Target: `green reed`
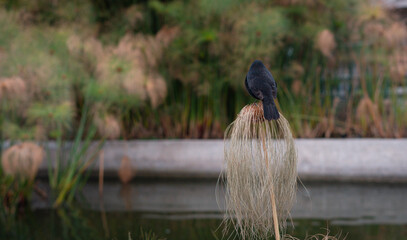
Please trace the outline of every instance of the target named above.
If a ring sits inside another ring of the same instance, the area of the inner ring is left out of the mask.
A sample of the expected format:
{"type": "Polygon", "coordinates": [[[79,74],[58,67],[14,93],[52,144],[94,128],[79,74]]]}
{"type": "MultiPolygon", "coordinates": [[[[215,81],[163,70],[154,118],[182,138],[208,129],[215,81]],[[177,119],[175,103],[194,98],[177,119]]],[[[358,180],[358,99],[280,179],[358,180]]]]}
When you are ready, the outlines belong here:
{"type": "Polygon", "coordinates": [[[89,131],[85,133],[88,116],[88,107],[85,105],[82,112],[82,116],[74,139],[72,143],[68,143],[63,139],[62,131],[57,138],[57,153],[55,159],[49,158],[48,170],[49,182],[51,187],[54,200],[53,207],[58,207],[64,204],[71,204],[77,193],[85,184],[88,176],[87,171],[92,165],[98,155],[99,151],[103,145],[104,141],[100,141],[92,146],[92,141],[96,133],[95,127],[89,127],[89,131]],[[68,151],[66,151],[66,145],[68,145],[68,151]]]}

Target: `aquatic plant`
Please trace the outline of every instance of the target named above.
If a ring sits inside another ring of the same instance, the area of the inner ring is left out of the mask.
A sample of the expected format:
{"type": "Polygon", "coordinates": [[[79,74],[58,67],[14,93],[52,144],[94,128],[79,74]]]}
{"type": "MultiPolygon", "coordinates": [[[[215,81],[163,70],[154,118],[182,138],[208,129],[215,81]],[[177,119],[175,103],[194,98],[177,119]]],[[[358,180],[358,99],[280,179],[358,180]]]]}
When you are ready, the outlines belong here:
{"type": "Polygon", "coordinates": [[[85,135],[85,128],[89,117],[87,111],[87,106],[85,105],[82,113],[82,117],[74,140],[68,147],[69,151],[65,151],[66,144],[63,138],[62,134],[57,137],[57,154],[54,159],[49,159],[48,171],[49,183],[51,187],[54,200],[53,207],[58,207],[64,204],[70,204],[75,198],[77,192],[83,187],[87,180],[87,172],[97,157],[100,150],[104,142],[103,140],[99,141],[96,146],[92,146],[92,140],[96,133],[96,127],[90,127],[88,132],[85,135]]]}
{"type": "MultiPolygon", "coordinates": [[[[114,116],[113,128],[117,130],[116,123],[124,130],[119,135],[113,134],[109,138],[221,138],[225,128],[250,98],[244,92],[241,79],[254,57],[262,60],[273,72],[281,89],[278,98],[279,104],[287,109],[286,114],[296,137],[402,137],[407,135],[407,127],[404,120],[407,113],[405,93],[407,62],[405,57],[407,29],[403,21],[393,12],[367,0],[323,1],[282,0],[270,2],[264,1],[223,1],[219,3],[210,0],[188,1],[152,1],[137,3],[121,0],[113,5],[107,1],[62,1],[52,2],[19,0],[0,3],[0,66],[2,83],[1,96],[8,101],[1,106],[4,119],[3,132],[6,139],[35,139],[37,127],[43,129],[41,139],[55,139],[59,123],[64,126],[77,125],[80,119],[79,113],[85,97],[91,99],[90,105],[105,105],[99,117],[114,116]],[[25,91],[19,95],[4,95],[6,91],[25,91]],[[12,88],[9,80],[13,80],[17,88],[12,88]],[[59,116],[52,114],[57,108],[59,116]]],[[[73,131],[63,137],[73,139],[73,131]]],[[[100,130],[98,138],[105,135],[100,130]]],[[[74,130],[65,127],[64,131],[74,130]]]]}
{"type": "Polygon", "coordinates": [[[26,179],[30,181],[33,181],[43,160],[45,156],[45,152],[43,148],[31,142],[25,142],[11,146],[2,153],[1,160],[2,169],[4,174],[17,178],[26,179]]]}
{"type": "Polygon", "coordinates": [[[27,208],[31,199],[31,196],[35,188],[34,178],[38,170],[39,165],[42,161],[44,156],[44,152],[42,148],[32,143],[20,143],[9,148],[4,152],[3,152],[1,157],[2,163],[0,169],[0,197],[1,201],[0,208],[0,224],[6,229],[13,225],[19,212],[20,212],[27,208]]]}
{"type": "MultiPolygon", "coordinates": [[[[0,223],[6,226],[14,221],[18,213],[29,205],[33,191],[37,189],[34,182],[36,176],[39,168],[45,156],[45,152],[43,148],[31,142],[23,142],[11,146],[4,151],[1,156],[0,179],[0,197],[1,201],[0,208],[0,223]]],[[[2,140],[0,143],[2,146],[2,140]]]]}
{"type": "Polygon", "coordinates": [[[262,103],[256,103],[243,107],[236,119],[227,129],[225,133],[225,165],[226,191],[226,212],[225,219],[226,231],[230,223],[239,236],[243,239],[265,239],[274,235],[276,239],[280,239],[280,231],[284,232],[287,219],[295,197],[297,174],[297,155],[289,124],[282,114],[277,121],[268,121],[264,119],[262,103]]]}
{"type": "Polygon", "coordinates": [[[102,239],[103,236],[99,230],[95,228],[94,223],[90,218],[88,213],[85,212],[81,209],[76,206],[67,206],[53,210],[53,214],[51,215],[50,224],[52,227],[48,228],[50,232],[47,232],[47,237],[55,239],[56,238],[69,240],[70,239],[102,239]]]}
{"type": "Polygon", "coordinates": [[[10,176],[12,175],[6,175],[0,170],[0,197],[1,201],[0,208],[0,223],[7,224],[5,223],[13,222],[18,212],[26,207],[31,198],[32,193],[34,188],[34,183],[28,179],[26,179],[10,176]]]}
{"type": "Polygon", "coordinates": [[[2,133],[6,139],[17,140],[23,139],[28,140],[34,140],[37,136],[36,130],[39,125],[45,131],[39,135],[42,139],[46,137],[55,138],[55,133],[61,125],[66,131],[73,119],[74,103],[71,98],[70,80],[82,77],[84,73],[79,65],[74,63],[68,58],[59,58],[63,55],[67,56],[64,40],[71,30],[65,29],[56,30],[49,27],[38,27],[31,25],[27,28],[21,27],[17,15],[1,9],[1,23],[8,25],[0,28],[1,36],[1,59],[0,63],[2,92],[2,104],[0,108],[3,119],[2,133]],[[30,44],[26,44],[26,39],[30,39],[30,44]],[[12,126],[11,129],[5,126],[12,126]]]}

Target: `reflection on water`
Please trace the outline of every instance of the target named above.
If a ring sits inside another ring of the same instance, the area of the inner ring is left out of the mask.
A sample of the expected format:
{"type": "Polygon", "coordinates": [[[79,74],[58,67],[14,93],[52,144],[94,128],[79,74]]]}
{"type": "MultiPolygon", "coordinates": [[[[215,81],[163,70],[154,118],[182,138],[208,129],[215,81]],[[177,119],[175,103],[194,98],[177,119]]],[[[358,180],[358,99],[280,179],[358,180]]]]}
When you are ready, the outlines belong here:
{"type": "MultiPolygon", "coordinates": [[[[141,229],[154,232],[159,236],[174,240],[215,239],[214,234],[220,237],[220,231],[216,231],[221,221],[221,213],[217,205],[215,195],[215,182],[210,181],[186,183],[182,181],[169,182],[155,181],[133,183],[124,187],[118,183],[105,183],[103,198],[99,197],[97,183],[91,183],[84,189],[83,196],[84,200],[74,208],[51,210],[47,204],[35,198],[32,209],[20,215],[16,222],[0,225],[0,239],[128,239],[128,232],[132,233],[133,239],[138,239],[141,229]]],[[[407,185],[337,184],[306,183],[308,193],[300,187],[297,202],[292,212],[294,227],[287,230],[290,234],[299,238],[304,238],[307,234],[324,233],[327,226],[333,235],[340,232],[349,234],[347,239],[407,239],[407,213],[405,203],[407,185]]]]}

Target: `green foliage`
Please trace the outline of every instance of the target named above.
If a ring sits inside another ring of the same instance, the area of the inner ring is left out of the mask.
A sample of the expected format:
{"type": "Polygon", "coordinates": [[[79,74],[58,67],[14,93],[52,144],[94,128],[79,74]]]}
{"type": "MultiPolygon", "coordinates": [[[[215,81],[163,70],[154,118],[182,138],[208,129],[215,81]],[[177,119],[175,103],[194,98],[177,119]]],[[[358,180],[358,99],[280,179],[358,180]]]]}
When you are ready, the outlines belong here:
{"type": "Polygon", "coordinates": [[[52,189],[54,200],[53,207],[58,207],[64,204],[71,204],[75,198],[76,194],[83,186],[87,180],[87,171],[96,158],[103,143],[101,140],[97,146],[91,146],[92,140],[96,132],[96,128],[90,128],[89,132],[85,136],[84,134],[87,117],[87,106],[85,106],[77,133],[74,140],[69,148],[69,152],[67,154],[64,150],[66,145],[61,134],[57,139],[58,153],[55,160],[55,165],[52,164],[53,160],[49,159],[49,165],[48,169],[49,183],[52,189]]]}
{"type": "Polygon", "coordinates": [[[15,127],[8,129],[3,126],[6,137],[13,138],[18,136],[19,128],[27,130],[28,138],[33,139],[35,134],[31,134],[37,125],[46,126],[46,131],[54,138],[53,134],[60,126],[66,129],[71,129],[75,109],[71,97],[71,85],[87,75],[82,66],[78,65],[73,58],[69,58],[68,50],[66,46],[66,42],[71,30],[67,29],[54,29],[47,27],[32,27],[26,28],[16,25],[11,14],[5,13],[5,16],[1,21],[0,33],[5,33],[6,35],[1,34],[0,39],[0,54],[5,57],[0,60],[0,67],[1,77],[8,78],[15,76],[19,76],[24,82],[24,87],[17,92],[13,92],[15,95],[14,99],[6,99],[6,103],[2,104],[1,111],[4,116],[6,122],[15,127]],[[11,25],[13,34],[8,34],[8,32],[11,25]]]}
{"type": "Polygon", "coordinates": [[[72,106],[67,102],[55,106],[53,105],[41,103],[35,103],[28,109],[27,114],[29,120],[35,122],[40,122],[47,126],[56,129],[58,125],[66,129],[70,129],[73,112],[72,106]]]}
{"type": "Polygon", "coordinates": [[[25,140],[34,139],[35,137],[35,129],[30,127],[22,126],[12,122],[3,122],[3,124],[1,124],[3,137],[7,139],[14,140],[25,140]]]}
{"type": "MultiPolygon", "coordinates": [[[[143,1],[123,0],[62,1],[52,2],[40,0],[1,1],[0,33],[0,77],[21,77],[27,84],[26,100],[18,102],[12,99],[2,106],[5,121],[25,129],[46,125],[47,138],[56,138],[60,127],[71,132],[64,137],[72,138],[80,119],[80,110],[86,97],[93,111],[110,117],[122,130],[122,138],[222,138],[223,129],[232,121],[243,106],[253,101],[244,89],[244,78],[252,61],[259,58],[270,68],[279,86],[278,101],[281,110],[291,123],[297,137],[332,137],[355,136],[396,137],[407,136],[407,126],[403,119],[407,116],[406,97],[395,94],[398,87],[406,87],[405,73],[407,68],[404,62],[406,27],[394,14],[366,0],[327,1],[284,0],[268,1],[228,0],[224,1],[206,0],[143,1]]],[[[16,129],[6,137],[20,135],[16,129]]]]}
{"type": "Polygon", "coordinates": [[[108,107],[111,106],[115,106],[119,108],[124,112],[127,110],[138,107],[140,103],[140,99],[136,96],[127,94],[122,92],[117,86],[108,86],[101,84],[96,83],[98,82],[92,82],[86,85],[85,92],[85,96],[91,101],[95,103],[101,103],[108,107]]]}
{"type": "Polygon", "coordinates": [[[21,211],[30,200],[34,185],[32,181],[18,177],[8,176],[5,175],[0,166],[0,197],[1,201],[0,208],[0,225],[6,229],[13,225],[17,217],[19,211],[21,211]]]}

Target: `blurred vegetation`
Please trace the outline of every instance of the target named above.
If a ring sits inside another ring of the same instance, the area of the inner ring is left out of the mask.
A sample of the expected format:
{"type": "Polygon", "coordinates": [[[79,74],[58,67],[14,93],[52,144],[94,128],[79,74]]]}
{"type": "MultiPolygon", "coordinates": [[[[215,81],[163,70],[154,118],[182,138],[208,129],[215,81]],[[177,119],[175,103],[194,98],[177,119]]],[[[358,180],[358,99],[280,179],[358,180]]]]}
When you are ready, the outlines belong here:
{"type": "Polygon", "coordinates": [[[97,146],[92,146],[92,140],[96,134],[96,130],[94,126],[89,126],[89,132],[85,135],[85,129],[87,125],[86,120],[88,119],[87,114],[88,107],[86,104],[81,113],[82,117],[74,141],[70,144],[65,142],[61,134],[57,139],[57,155],[54,162],[49,159],[48,170],[48,176],[49,184],[52,190],[51,199],[54,209],[63,205],[70,206],[76,199],[78,191],[79,193],[87,182],[89,175],[89,169],[95,161],[104,142],[103,140],[98,142],[97,146]]]}
{"type": "MultiPolygon", "coordinates": [[[[3,225],[6,229],[14,225],[17,217],[25,210],[30,208],[31,197],[34,190],[38,190],[34,182],[39,166],[43,160],[45,154],[42,148],[30,142],[25,142],[10,147],[0,155],[0,206],[0,225],[3,225]]],[[[0,144],[3,145],[3,143],[0,139],[0,144]]]]}
{"type": "Polygon", "coordinates": [[[210,0],[183,1],[89,0],[82,1],[0,0],[0,88],[2,137],[8,139],[56,139],[62,134],[63,139],[74,139],[80,122],[84,99],[90,102],[92,122],[98,127],[97,136],[108,139],[157,138],[221,138],[225,127],[232,121],[243,106],[253,101],[244,89],[244,78],[252,61],[259,58],[269,67],[279,85],[278,100],[280,109],[290,122],[297,137],[407,137],[407,97],[401,93],[406,87],[407,58],[406,54],[407,34],[405,23],[393,13],[367,0],[255,0],[220,1],[210,0]]]}
{"type": "MultiPolygon", "coordinates": [[[[49,151],[45,151],[43,147],[32,142],[26,141],[20,143],[12,141],[5,143],[0,139],[0,145],[5,146],[10,145],[0,153],[0,220],[13,221],[21,210],[21,213],[29,204],[31,196],[34,190],[42,199],[47,199],[54,208],[70,205],[77,200],[78,194],[86,183],[89,175],[89,169],[96,159],[105,140],[101,140],[96,144],[91,145],[96,133],[96,129],[94,125],[87,123],[89,107],[85,104],[81,112],[81,119],[73,141],[67,142],[63,137],[63,127],[59,126],[58,133],[54,149],[55,153],[53,154],[49,151]],[[48,158],[48,180],[51,191],[49,197],[35,182],[35,178],[42,163],[44,158],[48,158]]],[[[52,150],[52,146],[46,150],[52,150]]]]}

